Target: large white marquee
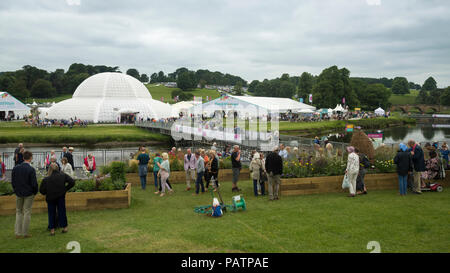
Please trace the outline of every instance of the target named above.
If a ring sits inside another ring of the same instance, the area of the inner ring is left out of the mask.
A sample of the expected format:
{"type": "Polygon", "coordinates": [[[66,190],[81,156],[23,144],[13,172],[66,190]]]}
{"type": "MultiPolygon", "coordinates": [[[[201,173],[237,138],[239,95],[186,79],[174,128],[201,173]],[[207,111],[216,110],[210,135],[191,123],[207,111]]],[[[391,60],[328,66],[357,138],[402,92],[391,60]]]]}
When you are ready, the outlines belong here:
{"type": "Polygon", "coordinates": [[[49,108],[47,118],[52,119],[66,119],[75,118],[90,121],[95,123],[100,122],[116,122],[122,114],[130,113],[128,114],[136,113],[138,118],[153,118],[157,119],[170,117],[172,114],[171,106],[153,99],[147,88],[138,80],[126,74],[114,72],[106,72],[91,76],[80,84],[75,91],[72,98],[58,103],[49,108]]]}

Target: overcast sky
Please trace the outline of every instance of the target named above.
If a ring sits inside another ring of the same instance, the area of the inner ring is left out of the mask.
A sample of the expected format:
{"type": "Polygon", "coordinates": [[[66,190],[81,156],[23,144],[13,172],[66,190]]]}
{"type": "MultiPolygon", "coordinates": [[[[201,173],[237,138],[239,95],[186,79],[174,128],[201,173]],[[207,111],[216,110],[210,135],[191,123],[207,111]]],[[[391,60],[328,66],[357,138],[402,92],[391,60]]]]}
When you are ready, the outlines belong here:
{"type": "Polygon", "coordinates": [[[170,1],[102,0],[0,0],[0,71],[16,70],[27,64],[53,71],[57,68],[67,69],[71,63],[100,64],[119,67],[123,72],[132,67],[147,75],[162,70],[167,74],[180,67],[196,70],[201,68],[238,75],[249,81],[275,78],[284,73],[299,75],[305,71],[318,75],[324,68],[334,65],[349,68],[352,76],[387,77],[405,76],[411,81],[422,84],[428,76],[434,76],[440,88],[450,86],[450,0],[312,0],[280,1],[248,0],[176,0],[170,1]]]}

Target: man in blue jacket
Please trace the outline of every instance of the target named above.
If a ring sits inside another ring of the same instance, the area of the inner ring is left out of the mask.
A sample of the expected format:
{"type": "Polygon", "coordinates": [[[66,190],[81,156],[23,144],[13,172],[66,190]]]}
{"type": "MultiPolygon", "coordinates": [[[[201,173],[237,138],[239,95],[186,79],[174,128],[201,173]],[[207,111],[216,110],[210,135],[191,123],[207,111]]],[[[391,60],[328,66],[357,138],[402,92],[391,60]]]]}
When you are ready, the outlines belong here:
{"type": "Polygon", "coordinates": [[[424,170],[425,172],[425,166],[424,153],[421,147],[413,140],[409,140],[408,145],[411,149],[411,153],[413,164],[414,169],[413,170],[414,181],[413,188],[413,192],[417,194],[421,194],[421,175],[424,170]]]}
{"type": "Polygon", "coordinates": [[[32,153],[28,151],[24,151],[24,162],[14,167],[12,171],[12,186],[16,195],[16,213],[15,234],[17,239],[22,238],[28,238],[32,236],[28,232],[31,217],[31,209],[33,204],[34,198],[38,191],[38,186],[35,169],[30,164],[32,160],[32,153]]]}

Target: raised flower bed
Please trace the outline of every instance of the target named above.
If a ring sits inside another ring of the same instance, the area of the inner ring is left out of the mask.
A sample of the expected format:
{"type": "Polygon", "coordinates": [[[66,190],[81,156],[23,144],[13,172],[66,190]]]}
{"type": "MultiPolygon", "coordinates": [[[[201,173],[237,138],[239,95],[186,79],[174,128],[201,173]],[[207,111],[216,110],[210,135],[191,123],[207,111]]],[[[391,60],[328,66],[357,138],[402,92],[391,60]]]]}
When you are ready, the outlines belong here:
{"type": "MultiPolygon", "coordinates": [[[[125,172],[126,164],[119,162],[112,162],[108,171],[103,176],[85,180],[76,180],[75,185],[70,191],[66,193],[66,207],[68,211],[87,210],[109,209],[128,208],[131,203],[131,183],[125,183],[125,172]]],[[[13,193],[12,187],[9,182],[0,182],[0,215],[12,215],[16,213],[16,197],[13,193]]],[[[33,213],[47,212],[47,204],[44,196],[38,193],[35,198],[33,204],[33,213]]]]}
{"type": "MultiPolygon", "coordinates": [[[[66,195],[66,207],[68,211],[91,210],[108,209],[129,208],[131,201],[131,184],[127,182],[125,189],[121,190],[103,191],[81,192],[68,192],[66,195]]],[[[16,212],[16,195],[8,195],[6,196],[0,196],[0,215],[14,215],[16,212]]],[[[38,194],[34,200],[32,210],[33,213],[40,213],[47,212],[47,204],[45,200],[45,196],[38,194]]]]}

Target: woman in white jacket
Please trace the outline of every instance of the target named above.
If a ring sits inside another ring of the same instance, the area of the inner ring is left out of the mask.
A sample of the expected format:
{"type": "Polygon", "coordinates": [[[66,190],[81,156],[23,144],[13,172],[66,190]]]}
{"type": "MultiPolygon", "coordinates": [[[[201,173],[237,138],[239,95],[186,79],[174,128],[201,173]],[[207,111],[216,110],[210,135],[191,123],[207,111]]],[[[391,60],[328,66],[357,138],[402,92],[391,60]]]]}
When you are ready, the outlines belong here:
{"type": "Polygon", "coordinates": [[[62,163],[61,168],[61,172],[62,172],[68,175],[73,178],[74,174],[74,172],[72,167],[69,162],[68,164],[68,159],[65,157],[64,156],[61,160],[62,163]]]}
{"type": "Polygon", "coordinates": [[[350,195],[349,193],[349,197],[355,197],[356,195],[356,182],[359,171],[359,157],[355,152],[355,150],[353,146],[348,146],[350,147],[347,147],[348,156],[347,167],[345,173],[347,176],[350,185],[349,189],[350,195]]]}

